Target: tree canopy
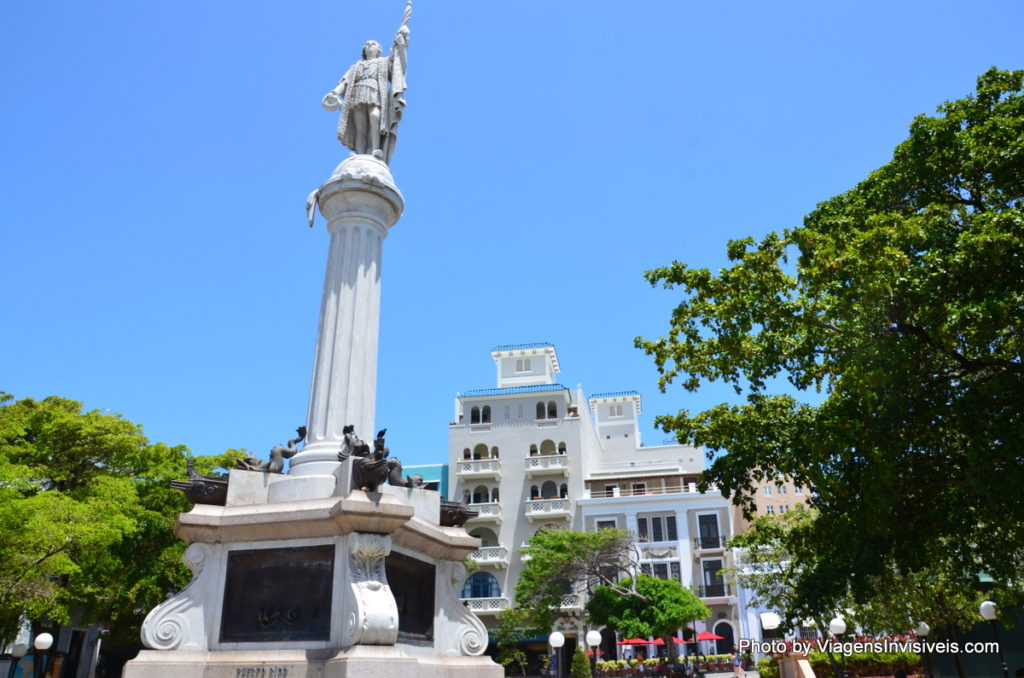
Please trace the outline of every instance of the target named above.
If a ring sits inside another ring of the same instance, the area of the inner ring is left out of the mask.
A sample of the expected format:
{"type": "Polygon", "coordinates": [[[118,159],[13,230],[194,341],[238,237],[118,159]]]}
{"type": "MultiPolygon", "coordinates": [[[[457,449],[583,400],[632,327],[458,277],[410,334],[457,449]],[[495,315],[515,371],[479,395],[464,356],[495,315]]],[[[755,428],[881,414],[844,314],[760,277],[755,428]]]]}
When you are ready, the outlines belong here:
{"type": "MultiPolygon", "coordinates": [[[[180,560],[185,546],[171,533],[177,514],[190,508],[185,496],[169,487],[169,480],[184,478],[187,448],[149,443],[138,426],[116,414],[82,410],[82,403],[54,396],[42,400],[20,399],[0,392],[0,531],[5,535],[0,544],[0,638],[12,637],[23,617],[36,622],[44,617],[53,623],[68,623],[73,617],[82,622],[102,622],[111,627],[116,639],[136,640],[142,617],[170,591],[187,584],[190,575],[180,560]]],[[[204,473],[238,455],[233,453],[220,457],[200,457],[196,467],[204,473]]]]}
{"type": "Polygon", "coordinates": [[[598,585],[587,604],[587,609],[592,621],[597,624],[610,626],[628,637],[645,637],[652,636],[664,638],[669,648],[670,656],[676,656],[676,646],[672,639],[679,629],[696,620],[708,618],[712,612],[695,593],[683,587],[677,579],[662,579],[639,573],[634,579],[627,578],[619,583],[621,587],[634,588],[643,598],[624,595],[608,585],[598,585]]]}
{"type": "Polygon", "coordinates": [[[525,611],[533,629],[545,633],[551,629],[559,614],[566,595],[592,592],[600,583],[610,587],[622,595],[635,597],[647,601],[635,589],[618,583],[619,578],[636,571],[632,535],[628,530],[606,529],[593,532],[578,532],[570,530],[541,530],[530,538],[523,552],[530,557],[519,576],[516,585],[516,606],[525,611]]]}
{"type": "Polygon", "coordinates": [[[662,390],[675,380],[691,392],[716,379],[732,386],[744,402],[660,417],[657,424],[683,442],[705,446],[713,460],[701,487],[715,485],[750,513],[753,493],[762,481],[785,475],[812,491],[810,502],[818,515],[793,546],[795,556],[808,555],[796,578],[793,613],[806,618],[851,596],[864,603],[875,595],[872,577],[918,574],[940,560],[968,586],[984,571],[997,582],[996,598],[1019,592],[1024,553],[1024,436],[1024,178],[1024,72],[991,70],[979,77],[975,94],[939,106],[937,116],[919,115],[889,162],[850,190],[820,204],[797,227],[728,243],[729,266],[715,273],[678,262],[647,272],[648,281],[684,292],[665,338],[635,341],[656,360],[662,390]]]}

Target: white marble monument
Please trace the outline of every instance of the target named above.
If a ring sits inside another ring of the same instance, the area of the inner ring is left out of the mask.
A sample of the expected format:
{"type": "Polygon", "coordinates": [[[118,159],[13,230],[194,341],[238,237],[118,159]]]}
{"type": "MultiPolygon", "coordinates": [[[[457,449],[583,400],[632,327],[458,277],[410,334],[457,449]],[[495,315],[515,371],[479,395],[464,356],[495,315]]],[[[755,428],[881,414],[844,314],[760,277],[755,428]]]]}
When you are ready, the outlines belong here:
{"type": "Polygon", "coordinates": [[[342,108],[339,139],[354,151],[309,199],[310,219],[317,206],[327,222],[330,239],[304,447],[291,458],[289,473],[231,470],[223,505],[199,504],[179,517],[174,533],[188,544],[184,559],[194,576],[189,585],[149,612],[141,630],[145,650],[125,667],[124,678],[350,678],[499,678],[504,670],[482,654],[487,644],[486,628],[458,597],[466,572],[462,561],[479,546],[479,541],[441,517],[442,499],[438,493],[417,487],[379,485],[374,492],[352,487],[352,467],[360,457],[338,458],[346,424],[365,436],[373,432],[382,243],[405,205],[388,167],[404,102],[409,5],[388,57],[381,57],[378,43],[366,43],[362,58],[324,99],[325,108],[342,108]]]}

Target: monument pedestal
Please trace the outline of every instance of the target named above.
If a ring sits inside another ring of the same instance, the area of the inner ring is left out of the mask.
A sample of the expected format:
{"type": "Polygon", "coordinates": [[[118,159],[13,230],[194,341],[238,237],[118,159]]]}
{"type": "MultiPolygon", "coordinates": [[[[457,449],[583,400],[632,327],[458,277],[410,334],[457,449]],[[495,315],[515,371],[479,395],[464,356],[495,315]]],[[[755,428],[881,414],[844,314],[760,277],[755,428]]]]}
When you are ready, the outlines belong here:
{"type": "MultiPolygon", "coordinates": [[[[126,666],[124,678],[153,678],[167,676],[218,678],[341,678],[346,676],[468,678],[502,676],[502,668],[482,654],[487,644],[487,629],[458,599],[466,571],[462,561],[480,544],[462,528],[439,526],[440,495],[427,489],[381,486],[380,492],[346,491],[325,498],[272,502],[267,497],[288,477],[249,471],[231,471],[227,506],[198,505],[178,518],[174,534],[190,544],[184,557],[194,576],[188,586],[149,613],[141,631],[147,650],[126,666]]],[[[348,488],[348,461],[341,464],[339,488],[348,488]]]]}

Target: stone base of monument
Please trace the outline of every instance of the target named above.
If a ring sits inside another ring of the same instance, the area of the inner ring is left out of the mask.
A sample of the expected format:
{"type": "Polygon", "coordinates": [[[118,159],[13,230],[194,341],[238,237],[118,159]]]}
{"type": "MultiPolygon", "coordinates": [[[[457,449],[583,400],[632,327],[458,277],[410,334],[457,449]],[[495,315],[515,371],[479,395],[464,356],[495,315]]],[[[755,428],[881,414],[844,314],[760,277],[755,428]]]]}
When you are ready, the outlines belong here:
{"type": "Polygon", "coordinates": [[[470,656],[435,656],[414,654],[404,647],[356,646],[346,651],[326,656],[316,652],[291,650],[271,651],[224,652],[177,651],[165,652],[145,650],[125,667],[125,678],[263,678],[498,678],[504,675],[502,668],[486,657],[470,656]]]}
{"type": "Polygon", "coordinates": [[[222,678],[339,678],[359,675],[377,678],[434,677],[497,677],[503,675],[501,667],[482,655],[487,646],[487,632],[480,620],[462,604],[458,596],[467,573],[462,561],[480,545],[461,527],[440,526],[440,495],[426,489],[384,486],[377,492],[350,490],[350,460],[339,465],[329,497],[296,500],[292,492],[274,492],[275,485],[288,486],[287,476],[247,471],[231,471],[225,507],[201,504],[179,517],[174,533],[189,544],[184,557],[194,577],[188,586],[149,612],[141,631],[146,651],[125,666],[124,678],[189,677],[222,678]]]}

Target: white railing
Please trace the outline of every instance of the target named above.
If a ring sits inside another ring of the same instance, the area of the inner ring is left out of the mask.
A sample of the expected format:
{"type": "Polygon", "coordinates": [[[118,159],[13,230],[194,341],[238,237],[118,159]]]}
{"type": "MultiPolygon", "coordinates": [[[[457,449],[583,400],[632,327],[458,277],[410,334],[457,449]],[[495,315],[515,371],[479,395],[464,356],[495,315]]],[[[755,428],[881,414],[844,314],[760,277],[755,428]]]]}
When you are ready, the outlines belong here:
{"type": "Polygon", "coordinates": [[[582,597],[578,594],[568,594],[563,597],[561,604],[561,609],[582,609],[582,597]]]}
{"type": "Polygon", "coordinates": [[[554,498],[552,499],[535,499],[527,500],[526,513],[527,516],[569,516],[571,512],[571,504],[569,498],[554,498]]]}
{"type": "Polygon", "coordinates": [[[510,603],[507,598],[501,597],[495,598],[461,598],[462,602],[473,612],[479,614],[496,614],[508,608],[510,603]]]}
{"type": "Polygon", "coordinates": [[[458,462],[457,469],[457,474],[461,476],[477,475],[500,475],[500,459],[480,459],[478,460],[463,460],[458,462]]]}
{"type": "Polygon", "coordinates": [[[500,546],[492,546],[490,547],[482,547],[469,556],[479,564],[485,564],[499,562],[508,562],[508,549],[500,546]]]}
{"type": "Polygon", "coordinates": [[[558,454],[554,455],[540,455],[528,456],[525,461],[525,467],[527,475],[549,472],[559,472],[564,474],[568,469],[568,456],[565,454],[558,454]]]}
{"type": "MultiPolygon", "coordinates": [[[[634,490],[628,487],[620,487],[610,491],[594,490],[589,490],[589,498],[632,497],[644,496],[676,494],[698,494],[695,483],[667,486],[655,488],[649,488],[642,490],[634,490]]],[[[709,488],[708,495],[717,492],[717,488],[709,488]]]]}
{"type": "Polygon", "coordinates": [[[501,516],[501,508],[499,502],[491,502],[487,503],[470,503],[467,508],[477,511],[478,515],[469,520],[500,520],[501,516]]]}

